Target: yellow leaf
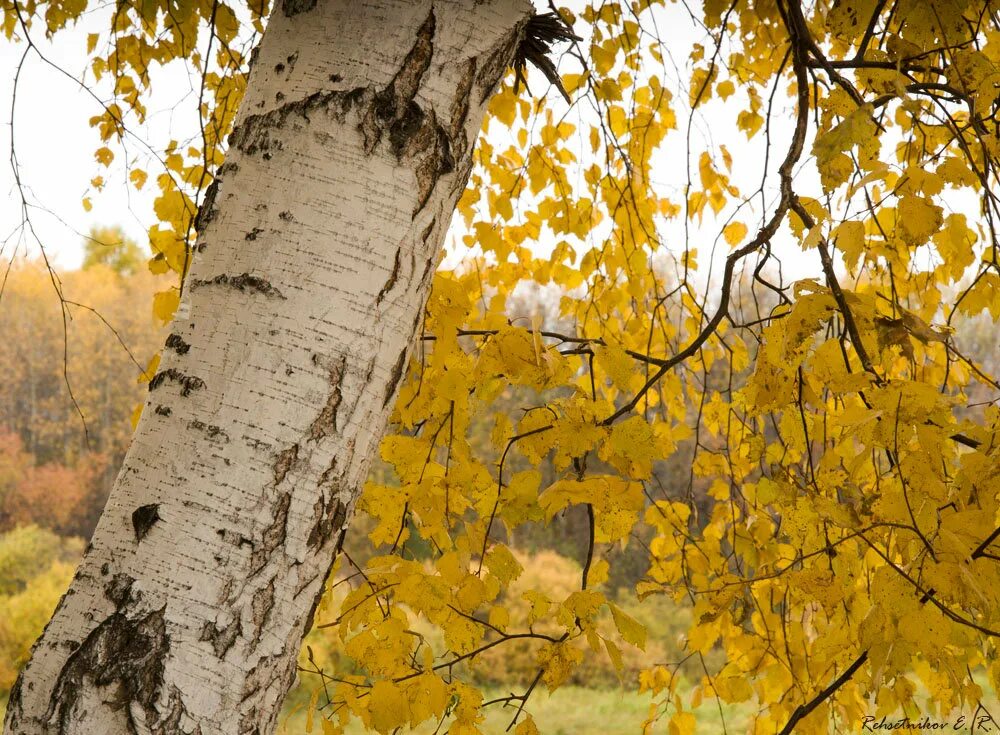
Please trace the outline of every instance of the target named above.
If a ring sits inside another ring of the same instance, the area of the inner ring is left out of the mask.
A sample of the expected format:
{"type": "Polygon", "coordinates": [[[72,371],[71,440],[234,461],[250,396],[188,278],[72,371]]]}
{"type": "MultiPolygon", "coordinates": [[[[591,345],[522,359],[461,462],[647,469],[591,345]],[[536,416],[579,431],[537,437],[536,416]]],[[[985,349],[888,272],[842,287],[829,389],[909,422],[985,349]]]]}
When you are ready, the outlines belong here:
{"type": "Polygon", "coordinates": [[[410,716],[409,721],[412,728],[427,720],[442,717],[450,699],[450,694],[447,684],[438,676],[432,673],[424,673],[414,679],[407,688],[410,716]]]}
{"type": "Polygon", "coordinates": [[[106,146],[105,146],[98,149],[95,153],[95,159],[101,164],[108,167],[114,159],[114,154],[112,150],[106,146]]]}
{"type": "Polygon", "coordinates": [[[488,552],[484,560],[485,564],[492,574],[498,578],[505,586],[516,579],[524,569],[507,547],[501,544],[496,544],[488,552]]]}
{"type": "Polygon", "coordinates": [[[689,94],[689,102],[692,108],[696,107],[711,97],[711,83],[717,73],[717,68],[713,66],[711,72],[707,68],[701,67],[695,68],[691,75],[689,94]]]}
{"type": "Polygon", "coordinates": [[[373,728],[384,735],[405,724],[410,718],[408,700],[399,686],[391,681],[380,680],[373,685],[370,691],[371,702],[370,707],[373,728]]]}
{"type": "Polygon", "coordinates": [[[147,264],[150,272],[156,275],[161,275],[167,273],[170,268],[167,260],[163,254],[157,254],[149,260],[147,264]]]}
{"type": "Polygon", "coordinates": [[[610,660],[616,671],[620,674],[624,670],[624,665],[621,652],[615,643],[608,639],[604,639],[604,644],[610,660]]]}
{"type": "Polygon", "coordinates": [[[644,626],[625,613],[613,603],[608,603],[616,627],[624,640],[629,643],[643,650],[645,649],[647,632],[644,626]]]}
{"type": "Polygon", "coordinates": [[[141,417],[143,411],[144,405],[143,403],[138,403],[135,407],[130,417],[131,424],[133,432],[135,430],[141,417]]]}
{"type": "Polygon", "coordinates": [[[853,271],[865,250],[865,229],[863,223],[856,221],[846,221],[837,226],[832,233],[832,237],[836,245],[843,254],[845,265],[853,271]]]}
{"type": "Polygon", "coordinates": [[[165,324],[169,323],[173,318],[179,303],[179,291],[175,287],[170,289],[156,293],[153,299],[153,312],[155,317],[165,324]]]}
{"type": "Polygon", "coordinates": [[[621,390],[626,391],[630,389],[635,363],[620,346],[612,343],[605,345],[598,345],[594,347],[594,356],[596,364],[610,377],[615,386],[621,390]]]}
{"type": "Polygon", "coordinates": [[[143,373],[137,378],[137,382],[142,383],[149,383],[155,375],[161,360],[161,353],[158,352],[154,355],[150,359],[143,373]]]}
{"type": "Polygon", "coordinates": [[[517,109],[516,105],[517,101],[517,97],[510,88],[504,88],[492,97],[489,106],[489,113],[509,128],[513,123],[516,117],[517,109]]]}
{"type": "Polygon", "coordinates": [[[225,4],[220,4],[216,7],[215,22],[215,27],[219,37],[226,45],[235,38],[239,28],[239,23],[233,10],[225,4]]]}
{"type": "Polygon", "coordinates": [[[689,712],[675,712],[671,717],[668,728],[669,735],[691,735],[695,732],[696,720],[693,714],[689,712]]]}
{"type": "Polygon", "coordinates": [[[904,242],[912,247],[923,245],[933,234],[940,230],[943,223],[943,211],[941,207],[922,197],[916,196],[905,196],[900,199],[898,207],[898,215],[897,220],[900,226],[900,235],[904,242]]]}
{"type": "Polygon", "coordinates": [[[753,111],[741,111],[737,117],[737,127],[745,133],[749,141],[759,131],[763,124],[764,120],[763,116],[753,111]]]}
{"type": "Polygon", "coordinates": [[[734,247],[740,243],[747,235],[748,229],[743,223],[737,222],[733,222],[726,226],[723,232],[725,240],[729,245],[734,247]]]}

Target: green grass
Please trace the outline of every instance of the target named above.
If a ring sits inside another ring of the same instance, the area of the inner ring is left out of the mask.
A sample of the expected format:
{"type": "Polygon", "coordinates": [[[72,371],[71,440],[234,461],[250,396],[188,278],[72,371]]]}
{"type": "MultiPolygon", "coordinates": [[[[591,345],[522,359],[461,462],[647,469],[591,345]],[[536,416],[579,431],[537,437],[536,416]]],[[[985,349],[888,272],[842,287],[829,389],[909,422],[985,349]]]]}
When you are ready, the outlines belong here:
{"type": "MultiPolygon", "coordinates": [[[[642,725],[648,716],[652,696],[621,690],[597,690],[566,686],[551,694],[541,690],[531,696],[526,711],[531,713],[539,730],[542,735],[637,735],[642,732],[642,725]]],[[[489,707],[485,722],[480,725],[482,731],[491,735],[504,733],[516,711],[516,705],[489,707]]],[[[704,703],[696,712],[700,732],[717,734],[723,732],[722,719],[714,701],[704,703]]],[[[747,709],[726,705],[724,709],[726,726],[729,733],[743,733],[747,731],[747,709]]],[[[305,713],[300,711],[290,715],[286,712],[281,718],[278,731],[280,735],[302,735],[305,731],[305,713]]],[[[431,735],[435,729],[435,723],[427,723],[413,731],[419,735],[431,735]]],[[[345,732],[349,735],[362,735],[366,731],[357,723],[352,722],[345,732]]],[[[666,722],[662,720],[656,727],[656,732],[666,732],[666,722]]],[[[487,698],[505,696],[500,692],[487,692],[487,698]]],[[[318,720],[313,726],[313,733],[322,733],[318,720]]]]}
{"type": "MultiPolygon", "coordinates": [[[[652,698],[649,694],[641,695],[634,691],[588,689],[580,687],[566,686],[551,694],[541,689],[532,695],[526,708],[533,716],[541,735],[637,735],[642,732],[642,724],[647,719],[652,698]]],[[[751,704],[721,706],[713,699],[707,699],[695,711],[698,733],[717,735],[724,732],[739,735],[750,731],[753,712],[751,704]]],[[[298,704],[287,707],[279,722],[279,735],[303,735],[306,731],[305,702],[298,700],[298,704]]],[[[490,707],[484,723],[480,726],[483,732],[492,735],[504,734],[516,710],[516,706],[490,707]]],[[[949,732],[969,733],[973,712],[969,710],[940,717],[930,716],[933,721],[947,723],[949,732]],[[953,728],[960,714],[965,714],[967,723],[964,728],[953,728]]],[[[982,704],[1000,723],[1000,702],[983,675],[977,672],[976,680],[984,689],[982,704]]],[[[437,723],[426,723],[414,731],[418,735],[433,735],[437,723]]],[[[365,731],[358,722],[352,722],[345,731],[346,735],[364,735],[365,731]]],[[[666,733],[668,717],[662,717],[654,727],[653,732],[666,733]]],[[[928,692],[918,686],[917,701],[923,702],[928,692]]],[[[486,699],[503,696],[507,692],[487,691],[486,699]]],[[[681,698],[687,706],[690,692],[682,686],[681,698]]],[[[312,732],[323,733],[317,717],[312,732]]],[[[886,717],[888,721],[903,717],[903,712],[886,717]]]]}

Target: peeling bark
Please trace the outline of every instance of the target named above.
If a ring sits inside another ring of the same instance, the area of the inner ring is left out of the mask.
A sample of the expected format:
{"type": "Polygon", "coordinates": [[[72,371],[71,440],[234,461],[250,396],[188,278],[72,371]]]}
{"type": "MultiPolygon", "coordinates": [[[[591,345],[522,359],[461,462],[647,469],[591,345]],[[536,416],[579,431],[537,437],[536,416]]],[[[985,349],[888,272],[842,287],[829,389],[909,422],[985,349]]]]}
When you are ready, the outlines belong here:
{"type": "Polygon", "coordinates": [[[282,700],[294,680],[296,659],[404,374],[448,221],[467,178],[486,102],[511,60],[532,8],[525,0],[357,0],[284,0],[269,22],[231,139],[231,149],[198,214],[199,239],[188,282],[132,444],[83,562],[10,695],[5,730],[12,735],[157,734],[265,735],[273,731],[282,700]]]}

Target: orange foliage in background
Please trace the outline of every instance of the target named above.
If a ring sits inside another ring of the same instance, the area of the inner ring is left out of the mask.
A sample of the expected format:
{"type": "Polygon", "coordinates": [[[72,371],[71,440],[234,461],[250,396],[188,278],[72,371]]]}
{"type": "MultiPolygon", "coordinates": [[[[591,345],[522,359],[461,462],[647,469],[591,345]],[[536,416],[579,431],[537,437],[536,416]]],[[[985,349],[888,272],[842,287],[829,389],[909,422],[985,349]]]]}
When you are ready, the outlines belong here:
{"type": "Polygon", "coordinates": [[[102,482],[107,462],[103,455],[94,454],[84,455],[72,466],[53,463],[35,465],[33,456],[25,452],[19,435],[0,432],[0,531],[6,531],[19,526],[34,524],[48,528],[63,536],[89,536],[103,505],[107,490],[102,482]]]}
{"type": "Polygon", "coordinates": [[[98,230],[89,241],[84,268],[52,275],[41,261],[21,260],[14,263],[6,281],[0,318],[0,372],[5,378],[0,382],[0,532],[33,522],[62,534],[88,537],[99,514],[131,435],[129,416],[142,399],[146,387],[139,381],[147,362],[162,342],[163,330],[154,324],[148,307],[157,282],[152,274],[131,269],[135,247],[113,230],[98,230]]]}

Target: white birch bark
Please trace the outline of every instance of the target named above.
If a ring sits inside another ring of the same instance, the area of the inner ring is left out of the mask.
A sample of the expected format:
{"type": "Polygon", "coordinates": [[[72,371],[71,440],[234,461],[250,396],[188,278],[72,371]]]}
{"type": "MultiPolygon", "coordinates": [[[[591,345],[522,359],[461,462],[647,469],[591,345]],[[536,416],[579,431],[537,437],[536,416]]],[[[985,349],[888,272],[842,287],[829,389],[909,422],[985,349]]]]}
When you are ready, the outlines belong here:
{"type": "Polygon", "coordinates": [[[443,238],[471,166],[472,151],[488,99],[509,64],[531,10],[527,0],[283,0],[267,27],[218,185],[199,216],[199,242],[186,290],[133,442],[84,560],[11,694],[5,726],[9,735],[155,733],[272,733],[283,697],[294,680],[297,654],[388,417],[420,319],[443,238]]]}

